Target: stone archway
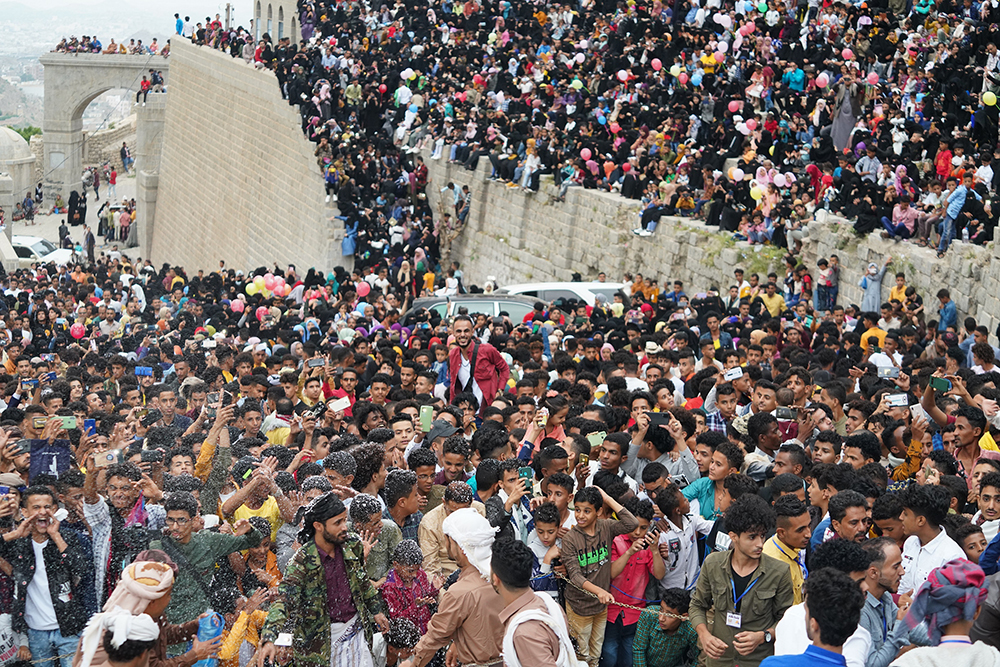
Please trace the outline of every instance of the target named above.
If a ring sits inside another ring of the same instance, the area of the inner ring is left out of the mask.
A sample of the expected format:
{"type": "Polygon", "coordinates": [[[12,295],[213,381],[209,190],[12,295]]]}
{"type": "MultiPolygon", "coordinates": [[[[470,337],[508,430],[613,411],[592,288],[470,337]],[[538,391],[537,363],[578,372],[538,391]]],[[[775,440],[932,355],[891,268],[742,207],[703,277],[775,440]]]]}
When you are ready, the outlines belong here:
{"type": "MultiPolygon", "coordinates": [[[[40,61],[44,67],[44,117],[43,121],[44,155],[44,189],[46,201],[53,202],[57,193],[67,199],[71,190],[80,190],[83,165],[83,114],[87,107],[97,96],[114,89],[138,90],[143,75],[151,69],[161,71],[168,82],[169,60],[158,55],[92,54],[73,54],[49,53],[41,57],[40,61]]],[[[151,93],[150,100],[157,95],[151,93]]]]}

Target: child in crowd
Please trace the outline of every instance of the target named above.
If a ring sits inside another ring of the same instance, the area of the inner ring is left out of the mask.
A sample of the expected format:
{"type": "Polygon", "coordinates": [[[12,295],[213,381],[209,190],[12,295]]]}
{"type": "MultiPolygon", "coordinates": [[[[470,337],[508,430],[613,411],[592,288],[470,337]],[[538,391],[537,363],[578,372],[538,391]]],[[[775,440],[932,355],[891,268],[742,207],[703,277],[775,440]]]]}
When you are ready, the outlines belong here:
{"type": "Polygon", "coordinates": [[[688,619],[690,596],[688,591],[677,588],[670,588],[662,592],[659,607],[647,609],[640,615],[633,644],[633,667],[675,667],[697,664],[699,655],[698,637],[688,619]]]}
{"type": "Polygon", "coordinates": [[[426,633],[428,623],[432,615],[431,606],[436,603],[438,591],[430,584],[426,572],[422,569],[423,555],[418,544],[412,540],[402,540],[397,546],[392,556],[392,566],[380,590],[391,617],[399,617],[411,620],[422,634],[426,633]]]}

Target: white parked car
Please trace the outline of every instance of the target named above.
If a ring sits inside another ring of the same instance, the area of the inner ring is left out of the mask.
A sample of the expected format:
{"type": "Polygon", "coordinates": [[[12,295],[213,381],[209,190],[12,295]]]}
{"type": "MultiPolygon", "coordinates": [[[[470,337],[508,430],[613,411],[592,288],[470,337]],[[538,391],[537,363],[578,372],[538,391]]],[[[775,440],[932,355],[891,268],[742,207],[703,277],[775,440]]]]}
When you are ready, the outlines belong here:
{"type": "Polygon", "coordinates": [[[54,263],[58,265],[66,265],[73,261],[74,253],[71,249],[61,249],[46,239],[34,236],[24,236],[14,235],[11,242],[19,261],[19,268],[28,268],[35,263],[54,263]]]}
{"type": "Polygon", "coordinates": [[[622,294],[624,303],[629,304],[629,286],[624,283],[598,282],[548,282],[546,283],[532,283],[508,285],[498,289],[498,293],[514,294],[532,297],[544,302],[549,303],[561,298],[582,300],[592,307],[595,303],[597,293],[606,297],[608,303],[613,303],[613,297],[617,292],[622,294]]]}

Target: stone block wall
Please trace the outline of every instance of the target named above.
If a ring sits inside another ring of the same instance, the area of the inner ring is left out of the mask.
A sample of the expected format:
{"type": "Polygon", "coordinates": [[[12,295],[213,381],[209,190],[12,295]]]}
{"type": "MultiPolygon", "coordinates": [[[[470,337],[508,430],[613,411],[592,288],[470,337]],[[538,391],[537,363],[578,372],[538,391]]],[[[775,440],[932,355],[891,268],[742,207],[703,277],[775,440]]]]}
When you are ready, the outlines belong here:
{"type": "Polygon", "coordinates": [[[120,173],[124,173],[120,155],[120,148],[123,141],[134,149],[136,130],[136,115],[131,115],[113,128],[91,133],[84,132],[84,156],[83,161],[85,166],[99,166],[110,160],[120,173]]]}
{"type": "MultiPolygon", "coordinates": [[[[636,237],[631,230],[638,226],[640,203],[622,198],[617,194],[571,187],[563,204],[554,200],[557,190],[550,176],[543,177],[540,192],[532,194],[489,180],[491,166],[484,157],[474,172],[446,160],[433,160],[424,155],[432,179],[427,191],[435,211],[453,210],[449,193],[443,203],[440,190],[450,182],[471,187],[473,202],[465,229],[453,245],[450,258],[461,262],[467,284],[481,284],[492,275],[500,285],[524,282],[568,281],[575,272],[588,282],[604,270],[609,280],[620,281],[625,272],[639,272],[669,288],[674,279],[683,280],[689,295],[717,285],[724,293],[733,282],[733,269],[740,267],[765,279],[770,270],[783,277],[782,249],[739,242],[713,228],[689,219],[664,217],[653,237],[636,237]]],[[[877,233],[859,239],[848,221],[821,212],[811,224],[801,257],[816,277],[816,260],[837,253],[842,263],[839,304],[860,303],[862,294],[858,282],[869,261],[881,264],[889,254],[894,258],[883,282],[883,299],[887,301],[896,271],[902,271],[924,299],[927,320],[936,319],[938,289],[948,287],[962,317],[972,316],[993,331],[1000,322],[1000,260],[1000,249],[955,242],[944,260],[937,260],[935,251],[909,243],[883,240],[877,233]]]]}
{"type": "Polygon", "coordinates": [[[282,99],[273,73],[256,69],[221,52],[177,41],[171,52],[171,83],[168,95],[151,254],[154,263],[170,261],[192,268],[215,269],[221,259],[234,268],[295,264],[301,273],[311,267],[351,266],[351,260],[340,256],[341,223],[328,220],[335,210],[325,208],[323,182],[311,146],[302,133],[297,110],[282,99]]]}

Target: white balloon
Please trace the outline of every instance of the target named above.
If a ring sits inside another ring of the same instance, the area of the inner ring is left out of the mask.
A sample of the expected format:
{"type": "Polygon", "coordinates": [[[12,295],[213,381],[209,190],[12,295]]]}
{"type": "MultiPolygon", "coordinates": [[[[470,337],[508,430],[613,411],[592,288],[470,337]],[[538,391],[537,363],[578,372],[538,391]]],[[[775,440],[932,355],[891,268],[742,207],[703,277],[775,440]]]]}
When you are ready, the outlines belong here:
{"type": "Polygon", "coordinates": [[[728,43],[724,41],[720,41],[717,46],[717,50],[723,53],[727,53],[729,48],[729,44],[728,43]]]}

